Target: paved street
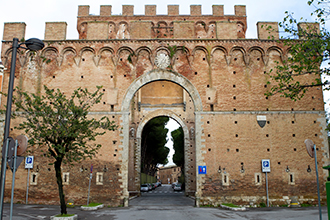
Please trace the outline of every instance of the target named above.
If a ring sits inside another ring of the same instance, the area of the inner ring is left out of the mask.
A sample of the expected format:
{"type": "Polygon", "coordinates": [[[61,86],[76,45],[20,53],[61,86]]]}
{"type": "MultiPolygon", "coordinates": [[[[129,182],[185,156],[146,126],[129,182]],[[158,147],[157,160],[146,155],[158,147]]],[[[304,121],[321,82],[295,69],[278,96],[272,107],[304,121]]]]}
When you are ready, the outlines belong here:
{"type": "MultiPolygon", "coordinates": [[[[184,196],[184,192],[174,192],[170,186],[164,185],[153,191],[145,193],[140,197],[130,200],[128,208],[106,208],[95,211],[81,211],[79,207],[67,209],[69,213],[75,213],[79,215],[78,219],[91,220],[95,219],[102,220],[169,220],[202,220],[226,219],[235,220],[266,220],[270,219],[275,220],[297,220],[315,220],[319,219],[318,211],[318,207],[298,208],[252,208],[245,211],[236,211],[225,210],[218,208],[198,208],[194,207],[194,200],[184,196]]],[[[59,206],[33,205],[29,205],[15,204],[13,220],[36,220],[49,219],[49,216],[59,214],[59,206]]],[[[9,204],[5,204],[4,209],[4,220],[9,220],[9,204]]],[[[322,207],[323,219],[327,219],[327,212],[326,207],[322,207]]]]}

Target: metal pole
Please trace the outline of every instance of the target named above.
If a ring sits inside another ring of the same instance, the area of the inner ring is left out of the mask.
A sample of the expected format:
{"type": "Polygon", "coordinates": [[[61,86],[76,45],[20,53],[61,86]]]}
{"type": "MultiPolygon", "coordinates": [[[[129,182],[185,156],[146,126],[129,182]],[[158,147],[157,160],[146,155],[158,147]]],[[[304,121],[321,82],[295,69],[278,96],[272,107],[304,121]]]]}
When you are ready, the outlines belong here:
{"type": "Polygon", "coordinates": [[[269,201],[268,188],[268,181],[267,172],[265,172],[266,178],[266,188],[267,202],[267,207],[269,207],[269,201]]]}
{"type": "Polygon", "coordinates": [[[28,197],[29,183],[29,178],[30,168],[28,168],[27,182],[27,186],[26,199],[26,204],[28,204],[28,197]]]}
{"type": "Polygon", "coordinates": [[[89,204],[89,200],[90,192],[90,188],[92,176],[92,173],[90,173],[89,183],[88,194],[87,203],[87,207],[89,204]]]}
{"type": "MultiPolygon", "coordinates": [[[[4,163],[3,167],[5,167],[5,168],[2,173],[4,177],[6,176],[6,168],[8,153],[8,151],[5,151],[5,155],[3,155],[2,162],[4,163]]],[[[0,202],[1,206],[0,210],[1,212],[1,216],[0,216],[2,220],[3,205],[3,201],[4,199],[3,192],[0,196],[0,202]]],[[[2,178],[1,179],[1,186],[5,187],[5,178],[2,178]]],[[[6,147],[8,150],[8,147],[10,139],[8,138],[7,137],[5,149],[6,147]]],[[[4,188],[3,191],[1,187],[1,191],[4,192],[4,188]]]]}
{"type": "Polygon", "coordinates": [[[17,147],[18,143],[16,139],[15,141],[15,148],[13,160],[14,164],[13,162],[13,167],[12,184],[11,198],[10,209],[10,220],[12,220],[13,208],[14,191],[15,183],[15,176],[16,170],[17,154],[17,147]]]}
{"type": "Polygon", "coordinates": [[[321,210],[320,197],[319,181],[318,172],[317,157],[315,143],[313,147],[314,149],[314,156],[315,160],[316,174],[317,184],[318,198],[319,214],[319,219],[322,220],[322,214],[321,210]]]}
{"type": "MultiPolygon", "coordinates": [[[[11,62],[11,66],[9,79],[8,92],[6,111],[5,125],[4,132],[4,143],[6,143],[7,140],[9,136],[10,121],[11,115],[12,97],[14,82],[15,75],[16,61],[18,45],[18,39],[14,37],[13,42],[13,46],[11,62]]],[[[5,181],[6,175],[5,177],[6,169],[6,164],[7,158],[2,157],[1,172],[1,185],[0,198],[1,196],[0,203],[0,220],[2,220],[3,214],[3,201],[5,185],[5,181]]],[[[2,145],[6,147],[5,148],[3,152],[5,156],[6,157],[7,157],[8,147],[8,141],[6,145],[2,145]]]]}

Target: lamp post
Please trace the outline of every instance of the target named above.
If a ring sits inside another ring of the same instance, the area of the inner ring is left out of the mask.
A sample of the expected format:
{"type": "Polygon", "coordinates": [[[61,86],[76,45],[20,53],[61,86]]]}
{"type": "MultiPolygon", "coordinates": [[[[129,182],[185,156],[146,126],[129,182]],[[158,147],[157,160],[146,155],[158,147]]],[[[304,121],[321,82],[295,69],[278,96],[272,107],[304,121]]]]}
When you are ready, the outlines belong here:
{"type": "Polygon", "coordinates": [[[4,134],[4,138],[2,154],[1,174],[0,179],[1,179],[0,186],[0,220],[2,220],[3,214],[3,207],[4,193],[5,185],[6,171],[6,167],[7,157],[12,155],[8,155],[8,149],[9,143],[8,143],[10,123],[11,113],[12,102],[13,90],[15,74],[17,51],[20,48],[27,49],[32,51],[36,51],[40,50],[44,47],[44,43],[40,40],[36,38],[32,38],[25,41],[19,44],[18,43],[19,39],[13,37],[11,66],[9,80],[8,91],[6,111],[5,123],[4,134]],[[21,45],[25,44],[26,48],[21,46],[21,45]]]}

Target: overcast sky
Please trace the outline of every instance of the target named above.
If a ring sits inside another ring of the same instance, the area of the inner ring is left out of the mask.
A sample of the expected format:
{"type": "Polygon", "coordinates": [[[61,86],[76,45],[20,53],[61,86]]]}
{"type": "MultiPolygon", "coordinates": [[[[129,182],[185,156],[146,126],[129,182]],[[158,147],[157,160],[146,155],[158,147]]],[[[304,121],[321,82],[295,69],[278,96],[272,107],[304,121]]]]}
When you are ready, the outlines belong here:
{"type": "Polygon", "coordinates": [[[105,0],[31,0],[16,0],[4,1],[1,1],[0,28],[0,36],[3,36],[3,24],[6,22],[25,22],[27,26],[26,31],[25,40],[34,37],[44,39],[45,22],[53,22],[62,21],[67,22],[67,39],[78,39],[78,33],[76,29],[77,14],[78,10],[78,5],[90,5],[90,14],[99,15],[100,11],[100,5],[112,5],[112,15],[118,15],[122,13],[122,5],[134,5],[134,15],[144,15],[144,5],[157,5],[157,14],[167,14],[167,5],[180,5],[179,11],[181,15],[190,15],[190,5],[202,5],[202,15],[208,15],[212,14],[212,5],[224,5],[224,15],[234,14],[234,5],[246,5],[248,28],[247,26],[246,38],[257,38],[256,22],[261,21],[282,21],[286,11],[294,12],[296,19],[303,17],[309,21],[313,21],[310,14],[314,10],[313,6],[307,6],[307,0],[220,0],[216,1],[212,0],[203,0],[175,1],[171,0],[167,1],[153,0],[125,0],[121,1],[105,0]]]}
{"type": "Polygon", "coordinates": [[[8,1],[1,1],[0,30],[0,35],[3,36],[3,22],[25,22],[27,26],[25,40],[34,37],[44,39],[45,22],[60,21],[64,21],[68,23],[67,32],[67,39],[78,39],[78,35],[76,29],[76,25],[78,5],[90,5],[90,14],[99,15],[100,5],[112,5],[112,14],[122,14],[122,5],[134,5],[134,14],[139,15],[144,14],[144,5],[157,5],[157,14],[167,14],[167,5],[175,4],[180,6],[180,14],[190,14],[190,5],[202,5],[202,14],[212,14],[212,5],[224,5],[224,14],[234,14],[234,5],[246,5],[248,26],[246,38],[257,38],[256,23],[259,21],[282,21],[286,10],[294,12],[297,18],[304,17],[310,20],[310,12],[314,9],[306,4],[307,0],[220,0],[216,1],[212,0],[198,0],[182,1],[138,0],[124,0],[122,1],[104,0],[30,0],[12,0],[8,1]]]}

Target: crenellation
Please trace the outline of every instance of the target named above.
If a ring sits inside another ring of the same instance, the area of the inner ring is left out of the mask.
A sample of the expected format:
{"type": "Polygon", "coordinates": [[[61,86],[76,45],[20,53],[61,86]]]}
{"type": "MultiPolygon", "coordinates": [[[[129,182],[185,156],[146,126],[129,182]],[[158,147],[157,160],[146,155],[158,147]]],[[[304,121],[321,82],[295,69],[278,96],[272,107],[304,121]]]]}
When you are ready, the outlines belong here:
{"type": "Polygon", "coordinates": [[[156,5],[145,5],[145,15],[148,16],[156,16],[156,5]]]}
{"type": "Polygon", "coordinates": [[[246,6],[244,5],[235,5],[234,7],[235,11],[235,15],[238,16],[246,16],[246,6]]]}
{"type": "Polygon", "coordinates": [[[67,23],[65,22],[46,22],[45,30],[45,34],[44,39],[47,40],[66,40],[67,23]]]}
{"type": "Polygon", "coordinates": [[[111,16],[112,12],[112,6],[110,5],[101,5],[100,8],[100,16],[111,16]]]}
{"type": "Polygon", "coordinates": [[[86,16],[90,16],[89,15],[90,6],[88,5],[82,5],[78,6],[78,17],[86,16]]]}
{"type": "MultiPolygon", "coordinates": [[[[234,35],[234,39],[240,39],[245,37],[247,26],[246,16],[230,15],[223,15],[223,5],[213,5],[213,16],[205,16],[201,21],[201,5],[191,5],[191,14],[186,16],[179,15],[179,5],[168,5],[168,15],[156,15],[156,5],[145,5],[145,15],[133,15],[134,7],[131,5],[123,5],[123,15],[119,16],[88,16],[82,17],[78,16],[77,29],[79,33],[79,39],[87,39],[88,31],[93,31],[88,26],[88,22],[108,22],[110,28],[100,29],[98,31],[109,32],[100,34],[94,33],[90,35],[96,35],[105,37],[99,39],[141,39],[141,37],[145,36],[149,39],[157,38],[176,39],[184,39],[184,36],[189,36],[189,39],[216,39],[231,39],[234,35]],[[136,21],[147,22],[151,22],[151,33],[148,28],[146,33],[140,33],[136,31],[130,32],[131,26],[129,25],[134,24],[136,30],[136,21]],[[174,27],[174,22],[182,22],[180,21],[194,22],[194,29],[190,24],[185,25],[185,28],[189,27],[188,33],[182,33],[185,31],[177,25],[174,27]],[[225,31],[229,26],[230,32],[225,31]],[[216,25],[216,21],[221,22],[216,25]]],[[[240,14],[243,14],[245,7],[240,7],[236,7],[240,14]]],[[[110,8],[108,8],[108,14],[111,12],[110,8]]]]}
{"type": "Polygon", "coordinates": [[[299,38],[302,39],[304,39],[304,35],[303,32],[310,33],[314,33],[312,32],[319,34],[320,32],[320,24],[315,22],[302,22],[298,23],[299,38]]]}
{"type": "Polygon", "coordinates": [[[134,14],[134,6],[132,5],[123,5],[122,8],[122,15],[125,16],[133,16],[134,14]]]}
{"type": "Polygon", "coordinates": [[[212,5],[212,15],[215,16],[224,16],[224,6],[222,5],[212,5]]]}
{"type": "Polygon", "coordinates": [[[169,5],[167,6],[168,8],[168,15],[171,16],[178,16],[179,14],[179,5],[169,5]]]}
{"type": "Polygon", "coordinates": [[[258,21],[257,26],[258,39],[266,40],[267,39],[272,39],[277,40],[279,39],[279,35],[278,22],[259,22],[258,21]]]}
{"type": "Polygon", "coordinates": [[[202,14],[202,10],[201,5],[190,5],[190,15],[193,16],[201,16],[202,14]]]}
{"type": "Polygon", "coordinates": [[[11,22],[9,23],[4,23],[4,27],[3,38],[4,41],[11,41],[14,39],[12,38],[17,38],[20,40],[25,37],[26,24],[23,22],[11,22]]]}

